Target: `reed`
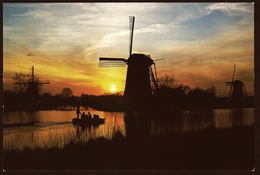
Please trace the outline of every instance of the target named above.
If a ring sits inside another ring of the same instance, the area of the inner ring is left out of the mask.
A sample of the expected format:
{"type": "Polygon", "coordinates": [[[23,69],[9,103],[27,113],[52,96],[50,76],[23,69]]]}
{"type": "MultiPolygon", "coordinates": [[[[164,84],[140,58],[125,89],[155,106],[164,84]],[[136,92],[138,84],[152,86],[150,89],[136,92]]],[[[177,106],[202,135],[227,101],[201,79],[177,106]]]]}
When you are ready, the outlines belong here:
{"type": "Polygon", "coordinates": [[[71,143],[67,145],[62,149],[55,148],[43,149],[31,149],[27,148],[22,151],[4,151],[4,169],[7,170],[252,170],[254,166],[254,126],[237,126],[227,129],[221,129],[209,128],[205,130],[201,130],[174,134],[168,134],[138,139],[124,137],[118,132],[111,141],[104,138],[93,139],[86,143],[71,143]]]}

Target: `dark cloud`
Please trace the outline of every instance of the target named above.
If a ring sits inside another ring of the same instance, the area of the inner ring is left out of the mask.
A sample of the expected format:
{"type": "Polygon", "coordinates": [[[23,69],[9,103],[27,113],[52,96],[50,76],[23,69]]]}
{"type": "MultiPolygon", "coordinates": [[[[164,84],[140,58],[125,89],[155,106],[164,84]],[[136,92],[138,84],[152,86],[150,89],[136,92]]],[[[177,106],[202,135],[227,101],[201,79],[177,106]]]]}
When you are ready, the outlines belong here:
{"type": "Polygon", "coordinates": [[[34,56],[36,55],[32,53],[28,53],[27,56],[34,56]]]}

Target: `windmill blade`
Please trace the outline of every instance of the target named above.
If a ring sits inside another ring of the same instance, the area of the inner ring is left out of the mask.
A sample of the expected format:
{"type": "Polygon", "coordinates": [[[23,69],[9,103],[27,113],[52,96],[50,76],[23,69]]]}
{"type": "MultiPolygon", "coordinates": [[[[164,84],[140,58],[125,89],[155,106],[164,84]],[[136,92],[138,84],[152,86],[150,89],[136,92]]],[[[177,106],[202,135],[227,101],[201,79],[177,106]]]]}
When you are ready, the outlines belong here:
{"type": "Polygon", "coordinates": [[[164,62],[164,58],[160,58],[162,59],[156,59],[153,61],[162,61],[163,60],[164,62]]]}
{"type": "Polygon", "coordinates": [[[34,66],[32,66],[32,80],[33,82],[35,77],[34,74],[34,66]]]}
{"type": "Polygon", "coordinates": [[[231,86],[232,84],[232,82],[225,82],[226,87],[227,86],[231,86]]]}
{"type": "Polygon", "coordinates": [[[157,92],[158,88],[157,79],[156,80],[157,74],[155,77],[151,66],[149,66],[149,69],[150,77],[155,87],[155,88],[157,92]]]}
{"type": "Polygon", "coordinates": [[[103,57],[99,58],[99,67],[125,67],[126,65],[126,59],[122,58],[108,58],[103,57]]]}
{"type": "Polygon", "coordinates": [[[231,84],[229,94],[229,96],[231,96],[231,92],[233,87],[234,78],[235,74],[236,64],[234,64],[234,68],[233,73],[231,84]]]}
{"type": "Polygon", "coordinates": [[[155,81],[157,85],[157,90],[158,88],[158,86],[157,81],[158,83],[157,75],[156,66],[154,62],[155,77],[155,81]]]}
{"type": "Polygon", "coordinates": [[[50,81],[46,81],[44,82],[40,82],[37,84],[50,84],[50,81]]]}
{"type": "MultiPolygon", "coordinates": [[[[165,66],[165,59],[163,58],[158,59],[152,60],[154,61],[154,65],[155,69],[156,69],[155,62],[163,61],[163,66],[165,66]]],[[[155,70],[155,71],[156,71],[156,70],[155,70]]]]}
{"type": "Polygon", "coordinates": [[[231,97],[232,89],[233,91],[234,86],[235,85],[231,84],[229,93],[229,97],[231,97]]]}
{"type": "Polygon", "coordinates": [[[130,26],[129,30],[130,28],[129,42],[130,42],[129,45],[129,58],[132,54],[132,50],[133,40],[134,27],[135,17],[134,16],[130,16],[129,19],[130,26]]]}
{"type": "Polygon", "coordinates": [[[248,96],[245,86],[246,85],[241,86],[243,87],[244,92],[246,96],[248,96]]]}
{"type": "Polygon", "coordinates": [[[29,82],[22,82],[20,83],[18,82],[13,84],[29,84],[29,82]]]}
{"type": "Polygon", "coordinates": [[[235,74],[236,64],[234,64],[234,68],[233,73],[232,80],[231,83],[232,81],[233,83],[235,74]]]}
{"type": "Polygon", "coordinates": [[[101,57],[100,56],[99,61],[121,61],[125,62],[127,60],[124,58],[111,58],[105,57],[101,57]]]}

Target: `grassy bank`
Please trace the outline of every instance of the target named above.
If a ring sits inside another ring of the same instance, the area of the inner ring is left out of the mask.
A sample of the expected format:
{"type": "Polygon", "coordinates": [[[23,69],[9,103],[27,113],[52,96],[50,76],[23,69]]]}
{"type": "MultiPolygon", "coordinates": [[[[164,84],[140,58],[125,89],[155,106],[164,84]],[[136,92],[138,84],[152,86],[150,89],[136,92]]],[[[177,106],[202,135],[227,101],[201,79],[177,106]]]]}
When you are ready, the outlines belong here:
{"type": "Polygon", "coordinates": [[[35,149],[37,150],[26,149],[23,151],[4,151],[4,169],[9,170],[99,170],[187,170],[251,170],[254,166],[254,152],[253,148],[254,140],[254,135],[253,126],[241,126],[228,129],[220,129],[208,128],[207,130],[173,134],[144,138],[124,138],[118,133],[111,142],[103,138],[92,140],[87,143],[71,143],[62,150],[53,148],[51,149],[35,149]]]}

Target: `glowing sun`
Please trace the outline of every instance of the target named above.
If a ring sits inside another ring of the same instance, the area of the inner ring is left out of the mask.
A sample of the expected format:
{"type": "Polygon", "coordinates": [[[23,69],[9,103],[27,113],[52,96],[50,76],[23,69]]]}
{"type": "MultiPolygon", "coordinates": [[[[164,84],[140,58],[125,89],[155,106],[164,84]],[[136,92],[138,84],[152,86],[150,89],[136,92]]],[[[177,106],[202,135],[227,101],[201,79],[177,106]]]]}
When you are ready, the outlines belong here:
{"type": "Polygon", "coordinates": [[[110,87],[110,91],[113,92],[117,91],[116,90],[116,85],[112,84],[110,87]]]}

